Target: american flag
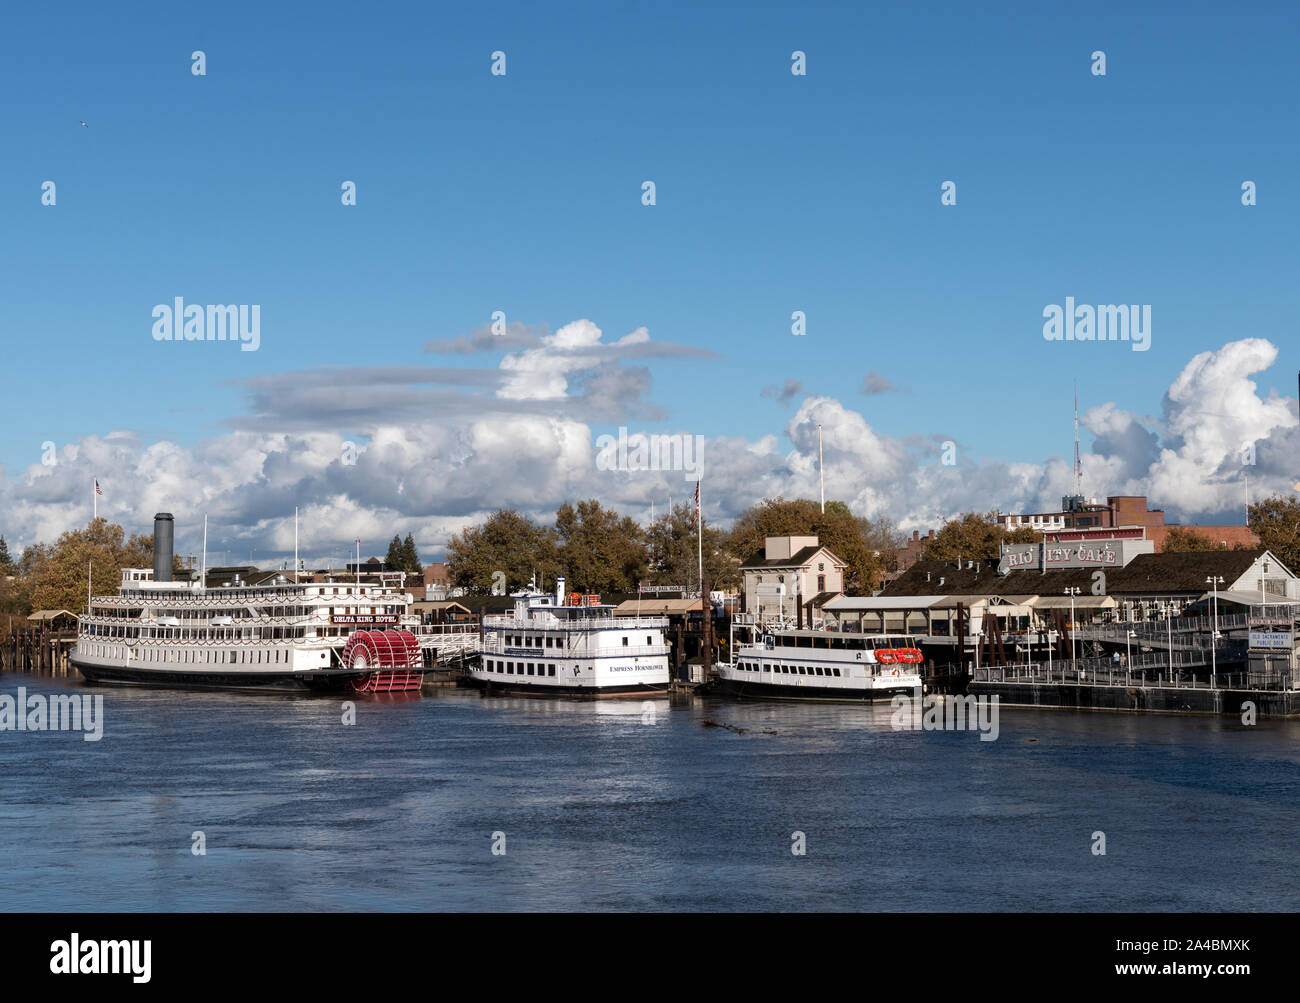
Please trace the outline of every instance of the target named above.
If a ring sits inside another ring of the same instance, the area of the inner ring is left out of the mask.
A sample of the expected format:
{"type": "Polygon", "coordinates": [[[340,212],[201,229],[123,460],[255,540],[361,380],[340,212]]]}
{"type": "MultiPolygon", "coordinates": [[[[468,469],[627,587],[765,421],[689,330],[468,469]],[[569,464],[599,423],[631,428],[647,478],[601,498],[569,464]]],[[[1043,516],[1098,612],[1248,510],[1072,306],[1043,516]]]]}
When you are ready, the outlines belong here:
{"type": "Polygon", "coordinates": [[[102,496],[103,493],[97,480],[98,479],[94,479],[94,488],[96,494],[102,496]]]}
{"type": "Polygon", "coordinates": [[[694,495],[694,502],[697,515],[699,514],[700,490],[700,482],[698,479],[694,495]]]}

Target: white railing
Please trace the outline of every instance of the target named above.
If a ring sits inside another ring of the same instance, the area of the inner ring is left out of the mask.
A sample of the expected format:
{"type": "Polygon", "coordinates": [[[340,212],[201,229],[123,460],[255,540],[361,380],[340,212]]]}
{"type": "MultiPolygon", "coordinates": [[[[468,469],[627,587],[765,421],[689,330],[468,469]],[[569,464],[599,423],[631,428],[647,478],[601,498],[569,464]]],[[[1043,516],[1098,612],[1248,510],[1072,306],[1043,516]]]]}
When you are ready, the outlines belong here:
{"type": "Polygon", "coordinates": [[[544,660],[550,657],[617,658],[632,656],[657,656],[670,654],[671,647],[667,644],[655,644],[620,646],[571,646],[567,648],[542,648],[507,645],[502,638],[487,637],[481,647],[484,653],[531,660],[544,660]]]}
{"type": "Polygon", "coordinates": [[[557,619],[552,624],[535,620],[520,621],[513,616],[489,616],[484,617],[484,629],[502,630],[535,631],[539,630],[560,631],[666,629],[669,621],[664,617],[647,617],[627,616],[557,619]]]}

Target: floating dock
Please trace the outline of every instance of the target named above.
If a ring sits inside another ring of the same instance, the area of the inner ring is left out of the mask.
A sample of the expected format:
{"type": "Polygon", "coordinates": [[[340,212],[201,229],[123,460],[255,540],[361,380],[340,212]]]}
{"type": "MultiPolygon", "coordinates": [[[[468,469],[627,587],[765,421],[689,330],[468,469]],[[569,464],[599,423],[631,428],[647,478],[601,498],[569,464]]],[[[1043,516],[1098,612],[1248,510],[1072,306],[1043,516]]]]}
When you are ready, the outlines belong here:
{"type": "Polygon", "coordinates": [[[976,696],[998,696],[1001,706],[1150,713],[1198,713],[1243,717],[1253,708],[1254,717],[1300,717],[1300,689],[1295,688],[1288,673],[1282,676],[1244,671],[1217,673],[1213,682],[1178,671],[1152,672],[1147,669],[1102,668],[1088,663],[1063,663],[1050,668],[1044,665],[1015,665],[976,669],[966,693],[976,696]]]}

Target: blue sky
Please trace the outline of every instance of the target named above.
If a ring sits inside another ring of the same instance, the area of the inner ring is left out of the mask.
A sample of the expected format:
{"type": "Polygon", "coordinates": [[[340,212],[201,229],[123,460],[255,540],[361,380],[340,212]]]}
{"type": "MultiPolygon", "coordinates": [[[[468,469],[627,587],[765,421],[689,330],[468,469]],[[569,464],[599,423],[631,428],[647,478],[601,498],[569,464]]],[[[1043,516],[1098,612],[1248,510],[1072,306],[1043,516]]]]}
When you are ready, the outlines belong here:
{"type": "Polygon", "coordinates": [[[416,4],[229,5],[67,5],[57,14],[8,8],[0,23],[0,76],[5,92],[0,268],[9,393],[0,461],[11,481],[39,459],[42,441],[67,444],[120,429],[186,446],[223,433],[246,408],[239,380],[320,366],[493,366],[496,360],[422,352],[425,341],[470,333],[501,309],[511,321],[555,329],[587,317],[612,340],[644,326],[655,341],[707,349],[718,357],[653,360],[651,397],[667,417],[637,426],[752,440],[783,432],[794,408],[759,394],[788,378],[857,412],[882,436],[954,438],[971,461],[1040,462],[1069,451],[1072,380],[1086,409],[1109,402],[1135,415],[1159,416],[1164,393],[1193,356],[1241,338],[1264,338],[1279,350],[1275,365],[1257,377],[1260,394],[1295,395],[1297,66],[1300,14],[1288,4],[1097,4],[1071,11],[1035,4],[804,5],[500,4],[456,10],[416,4]],[[178,295],[193,303],[261,304],[261,349],[153,342],[151,308],[178,295]],[[1151,304],[1153,347],[1044,342],[1042,309],[1069,296],[1081,303],[1151,304]],[[858,391],[872,369],[901,391],[867,398],[858,391]],[[358,206],[340,206],[342,181],[357,182],[358,206]],[[1257,182],[1259,205],[1241,206],[1242,181],[1257,182]],[[789,73],[794,49],[807,52],[807,77],[789,73]],[[207,76],[190,74],[190,51],[206,52],[207,76]],[[939,205],[944,180],[957,182],[958,205],[939,205]],[[807,312],[807,336],[790,334],[793,310],[807,312]],[[1090,73],[1090,53],[1106,51],[1107,76],[1090,73]],[[57,206],[40,205],[44,180],[57,182],[57,206]],[[490,75],[492,51],[506,52],[507,75],[490,75]],[[657,206],[641,205],[642,181],[656,182],[657,206]]]}

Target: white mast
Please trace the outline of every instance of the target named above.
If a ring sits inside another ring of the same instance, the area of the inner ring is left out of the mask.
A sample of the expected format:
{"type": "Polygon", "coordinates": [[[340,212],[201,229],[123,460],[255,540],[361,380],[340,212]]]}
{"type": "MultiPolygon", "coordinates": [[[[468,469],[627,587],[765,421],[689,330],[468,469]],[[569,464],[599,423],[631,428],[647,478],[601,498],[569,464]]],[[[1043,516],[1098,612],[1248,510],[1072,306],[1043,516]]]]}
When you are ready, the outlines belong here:
{"type": "Polygon", "coordinates": [[[299,565],[298,556],[298,507],[295,506],[294,543],[294,583],[298,585],[298,569],[299,565]]]}
{"type": "Polygon", "coordinates": [[[1078,401],[1077,394],[1077,379],[1074,384],[1074,456],[1075,478],[1075,497],[1081,496],[1082,492],[1081,484],[1082,480],[1082,474],[1079,445],[1078,401]]]}
{"type": "Polygon", "coordinates": [[[206,589],[206,554],[207,532],[207,514],[205,513],[204,520],[204,524],[200,582],[200,590],[206,589]]]}
{"type": "Polygon", "coordinates": [[[824,514],[825,510],[824,485],[824,466],[822,444],[822,426],[818,423],[819,461],[819,472],[821,503],[821,513],[824,514]]]}

